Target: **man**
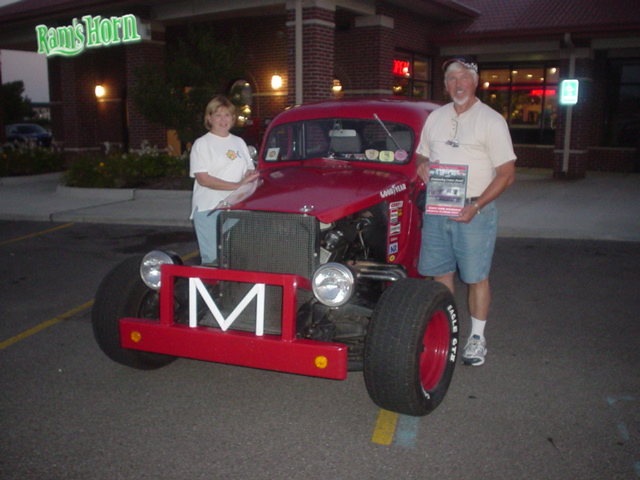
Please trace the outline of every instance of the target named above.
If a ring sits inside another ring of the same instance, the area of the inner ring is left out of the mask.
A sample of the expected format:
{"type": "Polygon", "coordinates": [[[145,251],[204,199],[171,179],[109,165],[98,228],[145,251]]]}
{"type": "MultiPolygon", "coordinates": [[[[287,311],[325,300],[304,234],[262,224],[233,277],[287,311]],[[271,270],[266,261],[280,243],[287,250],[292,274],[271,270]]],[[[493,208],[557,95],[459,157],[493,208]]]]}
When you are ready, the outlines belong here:
{"type": "Polygon", "coordinates": [[[515,180],[515,156],[507,124],[501,115],[480,101],[475,95],[479,80],[477,63],[463,58],[456,58],[444,62],[445,86],[452,102],[432,112],[425,123],[417,150],[418,158],[418,174],[427,183],[429,179],[429,163],[468,165],[467,202],[457,217],[425,215],[418,272],[444,284],[454,291],[454,273],[458,270],[462,281],[468,285],[468,303],[472,326],[470,335],[461,357],[465,364],[479,366],[484,363],[487,351],[484,333],[490,305],[489,273],[497,232],[497,211],[494,200],[515,180]]]}

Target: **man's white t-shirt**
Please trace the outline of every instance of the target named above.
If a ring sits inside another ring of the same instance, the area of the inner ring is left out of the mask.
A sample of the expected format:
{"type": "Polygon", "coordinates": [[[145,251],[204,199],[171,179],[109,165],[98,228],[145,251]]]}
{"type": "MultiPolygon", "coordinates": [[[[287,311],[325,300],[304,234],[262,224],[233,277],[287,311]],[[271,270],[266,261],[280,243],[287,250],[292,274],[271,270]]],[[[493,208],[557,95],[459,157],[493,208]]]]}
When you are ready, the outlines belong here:
{"type": "Polygon", "coordinates": [[[452,102],[432,112],[428,117],[422,131],[419,145],[416,152],[428,158],[431,162],[445,164],[468,165],[467,198],[480,196],[495,177],[495,168],[505,163],[516,159],[507,123],[499,113],[477,99],[470,109],[458,116],[452,102]]]}
{"type": "MultiPolygon", "coordinates": [[[[246,143],[240,137],[230,134],[224,138],[208,132],[194,142],[190,155],[190,176],[194,178],[196,173],[205,172],[210,175],[229,182],[239,182],[243,177],[246,171],[254,168],[246,143]]],[[[195,180],[192,200],[191,219],[196,208],[201,212],[213,209],[230,194],[232,190],[215,190],[201,185],[195,180]]]]}

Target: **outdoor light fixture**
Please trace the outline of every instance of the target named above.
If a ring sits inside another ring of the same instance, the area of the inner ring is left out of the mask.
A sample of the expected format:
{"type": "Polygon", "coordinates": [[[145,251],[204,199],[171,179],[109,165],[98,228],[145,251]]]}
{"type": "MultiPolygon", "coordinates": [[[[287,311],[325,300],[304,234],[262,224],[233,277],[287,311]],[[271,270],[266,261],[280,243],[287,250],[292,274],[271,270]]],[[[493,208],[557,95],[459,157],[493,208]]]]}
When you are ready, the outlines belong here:
{"type": "Polygon", "coordinates": [[[104,97],[106,92],[105,89],[102,85],[96,85],[95,88],[95,95],[97,98],[101,98],[104,97]]]}
{"type": "Polygon", "coordinates": [[[338,93],[342,91],[342,85],[339,79],[334,79],[332,89],[334,93],[338,93]]]}
{"type": "Polygon", "coordinates": [[[272,77],[271,81],[271,85],[273,89],[278,89],[282,87],[282,78],[279,74],[275,73],[272,77]]]}

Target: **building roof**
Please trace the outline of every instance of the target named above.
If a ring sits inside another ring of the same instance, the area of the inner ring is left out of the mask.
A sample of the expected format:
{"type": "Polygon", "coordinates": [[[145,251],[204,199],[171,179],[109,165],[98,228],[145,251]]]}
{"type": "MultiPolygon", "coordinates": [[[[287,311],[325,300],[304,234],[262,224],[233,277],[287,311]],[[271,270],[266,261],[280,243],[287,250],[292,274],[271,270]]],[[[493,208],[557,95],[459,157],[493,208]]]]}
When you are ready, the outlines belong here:
{"type": "Polygon", "coordinates": [[[481,37],[486,38],[536,36],[569,33],[578,37],[585,36],[637,34],[640,29],[640,0],[468,0],[459,0],[466,6],[481,13],[477,17],[461,22],[439,26],[434,33],[434,39],[451,41],[457,38],[465,41],[481,37]]]}
{"type": "MultiPolygon", "coordinates": [[[[386,0],[386,2],[438,21],[438,26],[432,29],[431,39],[437,44],[461,43],[479,39],[490,41],[507,38],[524,39],[569,33],[575,38],[584,37],[637,35],[640,30],[640,0],[398,0],[386,0]]],[[[182,11],[195,9],[194,5],[215,10],[234,8],[239,9],[257,5],[255,1],[245,0],[221,4],[175,0],[23,0],[0,8],[0,48],[14,48],[32,48],[35,41],[33,27],[38,23],[77,16],[79,12],[106,15],[117,10],[127,9],[138,15],[153,15],[154,10],[170,7],[182,11]],[[32,41],[27,45],[28,36],[32,41]]],[[[367,11],[366,5],[374,5],[373,0],[364,0],[355,3],[348,0],[333,0],[337,6],[361,5],[367,11]]],[[[277,4],[284,4],[287,0],[264,0],[265,8],[272,8],[277,4]]]]}

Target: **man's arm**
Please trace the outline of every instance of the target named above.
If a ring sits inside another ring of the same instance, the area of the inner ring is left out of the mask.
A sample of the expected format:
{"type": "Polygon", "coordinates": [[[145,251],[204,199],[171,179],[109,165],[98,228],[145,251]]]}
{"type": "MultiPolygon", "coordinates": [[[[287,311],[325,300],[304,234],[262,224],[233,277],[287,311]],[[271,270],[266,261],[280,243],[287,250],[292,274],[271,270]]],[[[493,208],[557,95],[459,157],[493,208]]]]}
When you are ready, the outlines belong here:
{"type": "Polygon", "coordinates": [[[450,217],[452,220],[464,223],[468,223],[472,220],[474,216],[478,214],[483,207],[495,199],[508,187],[515,181],[515,161],[509,161],[497,167],[496,168],[496,176],[477,200],[477,201],[464,207],[458,217],[450,217]]]}
{"type": "Polygon", "coordinates": [[[418,174],[426,184],[429,180],[429,158],[419,154],[416,154],[417,162],[417,172],[418,174]]]}
{"type": "Polygon", "coordinates": [[[496,176],[481,195],[476,202],[480,208],[494,200],[515,181],[515,161],[509,161],[496,168],[496,176]]]}

